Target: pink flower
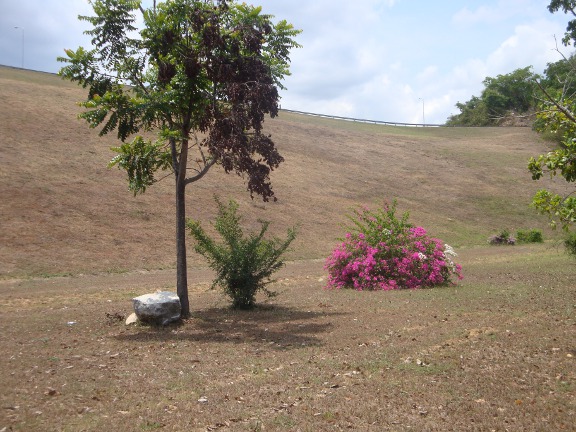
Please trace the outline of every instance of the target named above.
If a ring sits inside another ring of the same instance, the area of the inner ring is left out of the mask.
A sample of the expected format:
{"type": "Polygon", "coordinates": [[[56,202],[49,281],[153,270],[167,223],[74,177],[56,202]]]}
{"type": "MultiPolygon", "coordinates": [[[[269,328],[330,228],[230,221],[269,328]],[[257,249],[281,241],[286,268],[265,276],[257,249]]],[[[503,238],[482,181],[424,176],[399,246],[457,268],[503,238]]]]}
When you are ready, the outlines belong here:
{"type": "Polygon", "coordinates": [[[421,227],[399,228],[403,226],[393,222],[389,207],[386,207],[386,214],[378,213],[378,218],[366,208],[363,213],[357,213],[357,221],[365,227],[366,236],[363,232],[353,233],[346,233],[344,242],[339,245],[326,260],[325,267],[329,274],[326,288],[338,288],[351,287],[358,290],[416,288],[449,283],[452,276],[462,279],[461,266],[452,262],[455,252],[445,253],[445,246],[440,240],[428,237],[425,229],[421,227]],[[383,223],[388,217],[390,224],[383,223]]]}

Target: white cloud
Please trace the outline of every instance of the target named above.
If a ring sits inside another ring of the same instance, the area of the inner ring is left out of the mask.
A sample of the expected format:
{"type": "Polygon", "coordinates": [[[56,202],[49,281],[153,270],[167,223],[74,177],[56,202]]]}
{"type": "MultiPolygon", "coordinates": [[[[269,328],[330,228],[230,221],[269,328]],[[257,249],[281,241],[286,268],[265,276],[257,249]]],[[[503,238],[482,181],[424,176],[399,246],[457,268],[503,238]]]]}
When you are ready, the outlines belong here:
{"type": "Polygon", "coordinates": [[[427,66],[422,72],[418,73],[417,78],[420,81],[427,81],[432,80],[436,78],[438,73],[438,67],[434,65],[430,66],[427,66]]]}
{"type": "Polygon", "coordinates": [[[496,51],[491,54],[487,60],[488,69],[493,70],[506,71],[510,72],[515,69],[523,65],[527,66],[532,65],[538,70],[542,70],[548,62],[558,61],[560,58],[559,54],[555,51],[556,45],[554,35],[558,33],[559,27],[550,22],[545,20],[540,20],[531,23],[517,26],[514,30],[514,34],[504,41],[496,51]]]}
{"type": "Polygon", "coordinates": [[[476,10],[472,11],[466,7],[455,14],[452,19],[454,23],[463,25],[467,25],[480,22],[487,23],[494,23],[503,17],[499,14],[498,14],[492,9],[486,6],[479,6],[476,10]]]}
{"type": "Polygon", "coordinates": [[[466,7],[457,11],[452,18],[452,22],[459,25],[497,24],[509,19],[517,17],[520,15],[533,17],[545,15],[546,11],[545,8],[547,4],[531,0],[500,0],[496,2],[485,2],[486,4],[479,5],[476,9],[471,10],[466,7]]]}

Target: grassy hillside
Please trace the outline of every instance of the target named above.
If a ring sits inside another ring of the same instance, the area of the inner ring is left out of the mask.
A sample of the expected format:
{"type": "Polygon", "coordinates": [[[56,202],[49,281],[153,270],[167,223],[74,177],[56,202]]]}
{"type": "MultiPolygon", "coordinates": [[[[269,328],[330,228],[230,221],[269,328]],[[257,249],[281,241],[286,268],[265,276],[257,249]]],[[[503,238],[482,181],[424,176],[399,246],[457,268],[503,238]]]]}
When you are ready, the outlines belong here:
{"type": "Polygon", "coordinates": [[[0,68],[0,353],[0,431],[157,430],[187,431],[462,430],[570,430],[576,410],[574,260],[549,245],[489,247],[485,238],[503,228],[546,228],[546,221],[527,206],[534,191],[547,183],[532,183],[525,167],[528,156],[545,151],[545,144],[527,128],[457,129],[394,128],[286,114],[265,124],[287,160],[272,177],[279,202],[270,205],[250,200],[241,179],[214,171],[188,191],[188,214],[207,223],[214,217],[213,193],[239,200],[246,224],[254,227],[258,218],[271,219],[278,234],[297,222],[301,229],[291,257],[300,260],[283,267],[271,288],[280,295],[272,299],[261,296],[256,311],[232,311],[219,290],[208,290],[213,275],[190,249],[190,294],[193,317],[168,327],[126,326],[123,319],[133,311],[131,298],[160,289],[174,290],[175,270],[139,271],[174,266],[173,183],[169,177],[134,199],[120,170],[106,168],[114,137],[100,138],[76,118],[82,91],[50,75],[0,68]],[[412,220],[458,248],[465,278],[457,284],[435,289],[384,291],[327,290],[322,260],[331,250],[351,205],[375,204],[398,197],[400,209],[412,211],[412,220]],[[25,276],[74,274],[70,277],[41,278],[25,276]]]}
{"type": "MultiPolygon", "coordinates": [[[[426,227],[432,234],[456,246],[467,247],[484,243],[489,235],[503,228],[543,228],[549,238],[545,218],[534,214],[528,205],[535,190],[549,184],[532,182],[525,167],[528,158],[545,150],[547,146],[528,128],[405,128],[363,124],[283,113],[277,119],[267,120],[266,125],[286,160],[272,177],[278,203],[265,203],[250,199],[242,179],[221,173],[217,167],[202,181],[187,188],[188,215],[207,224],[215,215],[214,194],[239,201],[247,226],[255,226],[258,218],[272,220],[272,231],[282,234],[289,225],[300,224],[300,234],[291,253],[293,259],[323,258],[329,253],[342,231],[340,227],[349,209],[356,205],[375,205],[398,197],[400,211],[410,210],[412,221],[426,227]]],[[[151,188],[144,196],[132,197],[121,171],[105,168],[113,154],[108,148],[117,144],[114,137],[101,137],[77,118],[77,102],[83,99],[84,91],[51,75],[0,67],[0,192],[0,277],[173,267],[175,259],[172,177],[167,178],[151,188]]],[[[202,265],[202,260],[189,249],[190,265],[202,265]]],[[[556,188],[565,187],[560,181],[556,188]]]]}

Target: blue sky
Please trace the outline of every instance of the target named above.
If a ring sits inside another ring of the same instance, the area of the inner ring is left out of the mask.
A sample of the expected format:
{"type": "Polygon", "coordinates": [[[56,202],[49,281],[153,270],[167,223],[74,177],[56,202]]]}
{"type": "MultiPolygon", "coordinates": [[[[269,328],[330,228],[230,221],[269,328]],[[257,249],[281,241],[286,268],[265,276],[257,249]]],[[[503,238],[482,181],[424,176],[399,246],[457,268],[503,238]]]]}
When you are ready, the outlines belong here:
{"type": "MultiPolygon", "coordinates": [[[[304,47],[292,53],[292,75],[285,80],[287,90],[282,93],[282,108],[378,120],[420,123],[424,115],[427,123],[443,123],[449,115],[458,112],[454,104],[480,94],[484,77],[508,73],[520,67],[533,66],[535,72],[542,72],[547,63],[559,60],[554,35],[560,40],[570,17],[560,13],[552,15],[546,10],[550,0],[480,0],[476,1],[372,0],[255,0],[250,3],[262,5],[263,11],[290,22],[304,31],[297,40],[304,47]]],[[[16,1],[0,0],[0,64],[20,67],[22,62],[22,33],[24,33],[24,68],[55,72],[61,67],[54,59],[63,53],[63,49],[89,45],[89,39],[82,34],[85,24],[77,20],[78,14],[90,14],[91,9],[86,0],[30,0],[16,1]]],[[[558,43],[565,55],[571,50],[558,43]]],[[[144,0],[144,7],[153,2],[144,0]]]]}

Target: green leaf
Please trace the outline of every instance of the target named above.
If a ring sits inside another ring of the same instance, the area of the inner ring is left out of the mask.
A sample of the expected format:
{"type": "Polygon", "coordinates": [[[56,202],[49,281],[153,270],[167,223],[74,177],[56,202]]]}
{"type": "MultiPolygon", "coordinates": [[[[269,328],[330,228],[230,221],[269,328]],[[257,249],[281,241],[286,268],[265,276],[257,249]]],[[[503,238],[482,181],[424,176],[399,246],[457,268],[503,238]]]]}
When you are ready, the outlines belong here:
{"type": "Polygon", "coordinates": [[[159,170],[164,170],[171,167],[171,155],[165,148],[162,143],[158,142],[154,143],[144,140],[141,136],[137,136],[131,143],[124,143],[119,147],[113,147],[112,150],[118,153],[108,164],[109,167],[117,166],[126,171],[128,176],[129,188],[135,194],[145,192],[146,188],[155,182],[155,173],[159,170]]]}

